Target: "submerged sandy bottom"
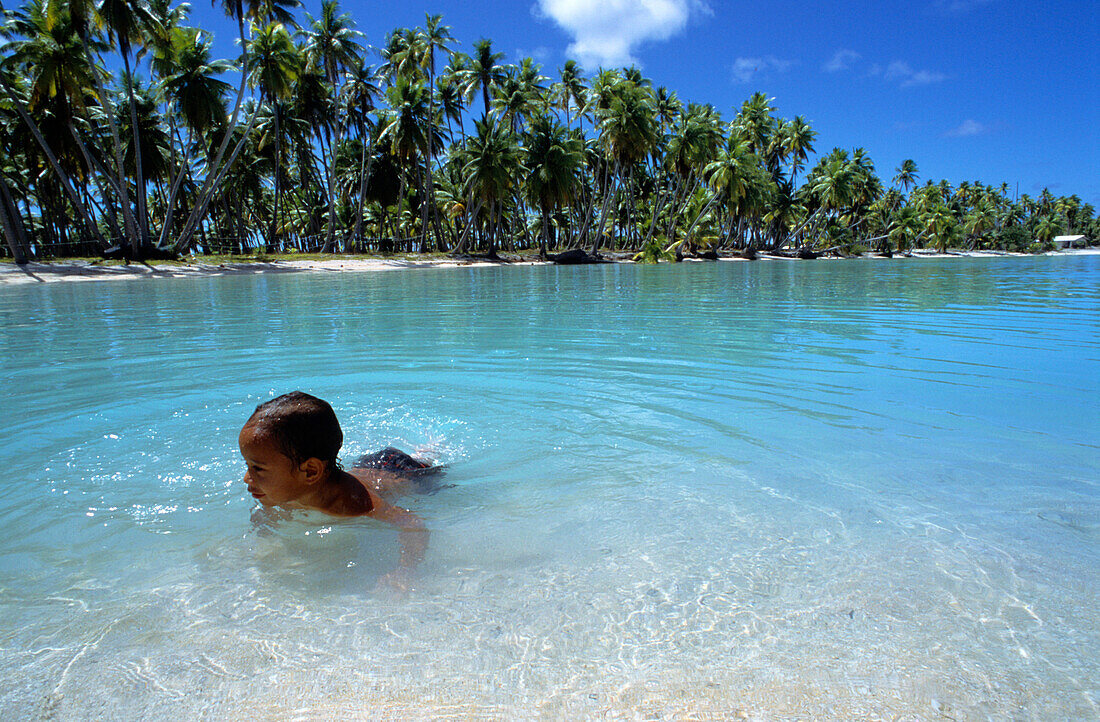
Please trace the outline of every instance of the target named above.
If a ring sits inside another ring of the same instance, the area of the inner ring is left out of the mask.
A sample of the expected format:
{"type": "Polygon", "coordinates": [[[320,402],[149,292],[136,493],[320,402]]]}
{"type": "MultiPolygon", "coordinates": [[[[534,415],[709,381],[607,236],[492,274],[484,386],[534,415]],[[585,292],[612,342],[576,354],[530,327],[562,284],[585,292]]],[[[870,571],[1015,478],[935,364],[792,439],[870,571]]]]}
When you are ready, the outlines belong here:
{"type": "Polygon", "coordinates": [[[1100,496],[1097,492],[1100,267],[1094,257],[842,264],[759,263],[340,274],[264,274],[178,283],[62,284],[0,292],[6,388],[17,389],[5,420],[5,469],[0,510],[0,709],[17,719],[603,719],[1096,719],[1100,712],[1100,496]],[[259,400],[299,387],[332,401],[345,431],[344,460],[392,443],[446,463],[443,489],[405,500],[432,531],[427,555],[407,596],[377,586],[398,555],[395,531],[370,520],[254,520],[236,444],[237,430],[259,400]]]}
{"type": "Polygon", "coordinates": [[[1089,719],[1097,714],[1088,688],[1092,664],[1081,656],[1096,640],[1074,639],[1064,620],[1078,618],[1084,598],[1096,598],[1084,568],[1053,578],[1037,559],[1012,557],[981,540],[918,519],[849,519],[834,509],[810,509],[761,489],[742,493],[751,510],[686,494],[604,503],[601,520],[528,526],[452,521],[433,535],[431,560],[415,589],[405,598],[373,587],[392,559],[392,539],[385,532],[367,532],[384,552],[349,555],[343,545],[352,534],[303,523],[282,528],[273,538],[255,535],[230,548],[198,550],[194,566],[160,573],[160,586],[130,589],[125,596],[97,586],[95,579],[43,601],[26,600],[28,617],[50,612],[48,627],[27,618],[22,632],[5,636],[34,675],[9,681],[22,689],[7,697],[32,717],[86,718],[95,709],[112,719],[241,718],[1089,719]],[[1073,597],[1062,601],[1043,595],[1050,585],[1073,597]],[[641,530],[628,516],[658,520],[641,530]],[[329,545],[307,539],[329,529],[329,545]]]}

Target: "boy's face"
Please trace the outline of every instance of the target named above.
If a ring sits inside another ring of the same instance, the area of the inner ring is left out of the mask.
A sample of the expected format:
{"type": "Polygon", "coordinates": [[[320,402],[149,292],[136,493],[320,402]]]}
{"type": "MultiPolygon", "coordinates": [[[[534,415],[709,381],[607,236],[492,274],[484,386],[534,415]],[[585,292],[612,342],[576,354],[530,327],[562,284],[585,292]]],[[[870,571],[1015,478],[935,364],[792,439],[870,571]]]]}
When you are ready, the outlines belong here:
{"type": "Polygon", "coordinates": [[[247,464],[247,469],[244,479],[250,493],[265,506],[283,505],[294,502],[311,491],[312,486],[307,471],[283,453],[279,449],[271,440],[258,436],[252,424],[246,424],[239,435],[239,445],[241,453],[247,464]]]}

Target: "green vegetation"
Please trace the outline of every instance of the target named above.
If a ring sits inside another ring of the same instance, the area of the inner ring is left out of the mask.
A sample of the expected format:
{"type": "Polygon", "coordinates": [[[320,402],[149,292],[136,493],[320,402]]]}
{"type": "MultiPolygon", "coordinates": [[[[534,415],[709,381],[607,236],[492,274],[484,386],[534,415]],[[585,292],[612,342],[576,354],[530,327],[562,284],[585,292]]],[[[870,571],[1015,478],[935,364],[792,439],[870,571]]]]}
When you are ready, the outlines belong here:
{"type": "Polygon", "coordinates": [[[226,13],[238,22],[240,58],[215,60],[209,33],[186,25],[190,6],[163,0],[30,0],[3,16],[0,68],[0,229],[5,253],[19,262],[30,257],[124,255],[374,252],[496,254],[498,250],[548,253],[560,248],[607,249],[655,262],[714,250],[816,252],[823,250],[893,252],[922,247],[1029,249],[1064,232],[1100,237],[1095,210],[1075,196],[1010,197],[1008,185],[924,183],[913,160],[904,161],[887,185],[864,149],[832,149],[814,160],[816,133],[801,116],[786,120],[765,94],[755,93],[727,120],[712,106],[682,101],[666,87],[655,88],[637,68],[603,69],[586,79],[575,62],[566,62],[553,83],[529,57],[510,65],[485,39],[463,54],[438,15],[427,17],[423,28],[397,28],[386,37],[374,68],[363,36],[334,0],[323,1],[319,18],[294,13],[294,0],[222,0],[226,13]]]}

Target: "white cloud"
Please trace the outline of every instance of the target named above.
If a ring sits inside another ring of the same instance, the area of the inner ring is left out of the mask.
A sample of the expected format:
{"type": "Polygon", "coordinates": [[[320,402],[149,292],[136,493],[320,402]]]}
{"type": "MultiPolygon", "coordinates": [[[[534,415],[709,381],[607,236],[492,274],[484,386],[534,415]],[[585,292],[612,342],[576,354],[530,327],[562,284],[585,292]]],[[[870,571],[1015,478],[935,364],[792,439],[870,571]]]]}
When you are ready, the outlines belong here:
{"type": "Polygon", "coordinates": [[[862,56],[858,53],[848,49],[840,49],[834,55],[831,60],[824,64],[822,68],[824,72],[837,72],[848,69],[854,61],[859,60],[862,56]]]}
{"type": "MultiPolygon", "coordinates": [[[[522,48],[516,48],[515,53],[515,58],[520,59],[529,57],[538,64],[545,65],[551,61],[553,57],[553,53],[547,46],[537,46],[533,50],[529,50],[522,48]]],[[[515,61],[518,65],[519,60],[515,61]]]]}
{"type": "Polygon", "coordinates": [[[949,130],[944,133],[944,137],[968,137],[983,134],[989,131],[989,127],[978,122],[972,119],[966,119],[957,127],[949,130]]]}
{"type": "Polygon", "coordinates": [[[536,12],[551,19],[573,36],[574,40],[567,49],[566,54],[577,59],[586,68],[622,66],[639,63],[633,52],[637,46],[648,41],[663,41],[684,30],[690,18],[711,12],[709,6],[701,0],[537,0],[536,12]]]}
{"type": "MultiPolygon", "coordinates": [[[[946,79],[946,74],[925,70],[913,70],[908,63],[901,61],[894,61],[888,65],[884,72],[883,77],[887,80],[900,80],[900,87],[907,87],[932,84],[946,79]]],[[[873,71],[878,70],[876,65],[873,71]]]]}
{"type": "Polygon", "coordinates": [[[794,61],[780,59],[774,56],[769,55],[762,57],[740,57],[736,59],[731,69],[732,78],[735,83],[748,84],[771,71],[783,72],[794,65],[794,61]]]}

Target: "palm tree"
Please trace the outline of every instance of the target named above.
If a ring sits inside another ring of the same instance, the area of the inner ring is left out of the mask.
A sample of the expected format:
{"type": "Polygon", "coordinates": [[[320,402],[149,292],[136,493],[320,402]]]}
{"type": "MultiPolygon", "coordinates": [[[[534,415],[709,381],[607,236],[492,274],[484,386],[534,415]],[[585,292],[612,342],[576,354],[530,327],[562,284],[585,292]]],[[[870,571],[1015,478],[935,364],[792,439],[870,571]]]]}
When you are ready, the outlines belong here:
{"type": "Polygon", "coordinates": [[[932,211],[928,219],[931,231],[935,237],[939,252],[945,253],[949,244],[953,239],[956,229],[956,220],[954,215],[945,204],[939,203],[932,211]]]}
{"type": "Polygon", "coordinates": [[[758,92],[742,103],[742,107],[732,125],[732,131],[747,147],[748,151],[762,157],[767,150],[772,136],[776,128],[776,120],[772,115],[775,109],[771,104],[774,98],[768,98],[764,93],[758,92]]]}
{"type": "MultiPolygon", "coordinates": [[[[306,34],[307,42],[307,68],[321,67],[333,94],[341,93],[340,78],[348,69],[360,66],[362,47],[359,42],[363,35],[355,29],[349,14],[340,14],[337,0],[323,0],[320,17],[315,20],[307,13],[309,28],[306,34]]],[[[334,247],[336,227],[335,161],[326,165],[326,181],[328,197],[326,236],[322,252],[331,252],[334,247]]],[[[346,123],[337,122],[334,147],[340,147],[346,128],[346,123]]]]}
{"type": "Polygon", "coordinates": [[[226,15],[236,20],[238,28],[238,42],[243,51],[240,60],[241,78],[234,104],[226,130],[212,155],[207,156],[204,181],[196,196],[197,200],[186,220],[173,247],[176,253],[181,253],[189,247],[194,232],[206,215],[210,204],[231,167],[247,142],[262,106],[257,104],[250,104],[251,113],[247,114],[249,120],[243,133],[236,132],[246,90],[253,77],[249,54],[250,39],[246,34],[246,19],[250,31],[260,26],[265,26],[270,20],[291,26],[295,23],[289,9],[300,6],[299,0],[212,0],[216,5],[219,1],[226,15]],[[230,142],[236,140],[233,149],[226,158],[230,142]]]}
{"type": "MultiPolygon", "coordinates": [[[[624,175],[631,179],[633,165],[647,157],[655,147],[658,140],[658,128],[655,116],[654,97],[649,87],[625,80],[621,80],[610,89],[607,105],[596,109],[599,143],[608,161],[612,164],[611,181],[606,184],[605,198],[591,250],[593,254],[597,253],[605,228],[606,216],[616,179],[624,175]]],[[[631,184],[629,203],[633,205],[633,182],[631,184]]]]}
{"type": "Polygon", "coordinates": [[[48,103],[57,103],[58,116],[68,126],[66,134],[80,145],[80,135],[75,128],[73,110],[85,111],[85,92],[97,79],[100,69],[84,61],[89,57],[88,47],[99,49],[94,41],[82,42],[75,22],[69,13],[58,10],[51,17],[43,0],[33,0],[20,12],[14,13],[3,31],[3,36],[21,38],[5,44],[2,49],[7,60],[0,65],[0,84],[15,110],[32,135],[54,171],[65,195],[83,223],[84,229],[105,248],[109,245],[103,237],[63,165],[32,115],[40,115],[48,103]],[[29,97],[22,96],[17,89],[13,71],[22,73],[30,79],[29,97]]]}
{"type": "Polygon", "coordinates": [[[252,26],[252,38],[247,49],[250,56],[251,84],[259,90],[261,98],[271,107],[274,119],[274,130],[273,135],[275,155],[274,174],[274,206],[267,236],[267,244],[274,244],[278,227],[279,209],[283,185],[281,181],[282,171],[282,133],[281,122],[283,111],[283,102],[291,97],[296,80],[302,68],[302,57],[283,23],[271,22],[261,28],[252,26]]]}
{"type": "Polygon", "coordinates": [[[465,78],[465,93],[468,98],[479,88],[482,92],[484,107],[483,115],[487,116],[489,112],[491,89],[505,77],[506,70],[499,63],[505,54],[492,52],[492,42],[487,39],[481,39],[474,43],[474,54],[471,58],[471,62],[465,78]]]}
{"type": "Polygon", "coordinates": [[[378,77],[373,68],[360,61],[359,65],[352,70],[342,90],[342,108],[349,121],[357,127],[361,153],[360,157],[358,191],[354,229],[352,235],[353,242],[360,243],[361,237],[364,205],[366,197],[367,182],[371,172],[371,163],[374,157],[374,138],[371,117],[381,91],[376,84],[378,77]]]}
{"type": "Polygon", "coordinates": [[[137,114],[131,59],[131,51],[134,44],[144,45],[149,35],[160,31],[159,24],[153,15],[146,0],[100,0],[96,14],[105,27],[109,40],[117,44],[123,61],[124,81],[129,102],[135,164],[137,215],[139,237],[133,239],[133,248],[136,254],[147,243],[149,236],[147,201],[137,114]]]}
{"type": "MultiPolygon", "coordinates": [[[[732,236],[732,223],[739,215],[737,211],[740,201],[748,194],[752,179],[752,168],[759,165],[758,159],[748,149],[748,145],[735,137],[730,137],[725,147],[719,150],[714,160],[706,165],[703,172],[707,183],[712,193],[708,206],[721,201],[727,206],[731,217],[731,229],[726,236],[732,236]]],[[[696,218],[701,216],[706,212],[705,208],[696,218]]],[[[694,226],[695,222],[688,230],[689,235],[694,226]]]]}
{"type": "Polygon", "coordinates": [[[889,227],[888,236],[889,242],[893,243],[899,253],[907,252],[912,242],[917,236],[921,229],[920,219],[914,207],[907,204],[894,214],[889,227]]]}
{"type": "Polygon", "coordinates": [[[1049,243],[1053,238],[1061,233],[1063,228],[1060,220],[1054,214],[1047,214],[1041,216],[1036,227],[1035,235],[1038,240],[1045,243],[1049,243]]]}
{"type": "MultiPolygon", "coordinates": [[[[385,140],[390,152],[399,163],[401,183],[401,192],[398,199],[398,218],[400,219],[407,181],[407,169],[416,165],[415,159],[428,155],[427,139],[428,115],[428,94],[424,81],[411,79],[399,75],[386,92],[387,101],[390,107],[383,117],[380,139],[385,140]]],[[[428,203],[427,190],[421,182],[421,203],[428,203]]]]}
{"type": "Polygon", "coordinates": [[[993,228],[995,224],[995,214],[992,204],[984,198],[972,208],[965,216],[963,220],[964,231],[977,247],[981,248],[981,242],[985,232],[993,228]]]}
{"type": "Polygon", "coordinates": [[[232,66],[228,61],[211,59],[211,37],[198,29],[177,27],[172,29],[169,41],[157,48],[151,65],[160,77],[159,89],[166,102],[171,135],[175,135],[176,116],[187,130],[187,143],[181,148],[178,161],[179,170],[169,192],[157,247],[163,247],[172,228],[177,194],[185,179],[190,183],[190,155],[194,148],[202,147],[201,143],[214,128],[224,128],[227,122],[225,98],[232,86],[216,77],[229,71],[232,66]]]}
{"type": "Polygon", "coordinates": [[[515,134],[508,125],[488,116],[475,122],[476,134],[470,137],[467,147],[461,152],[462,172],[467,179],[468,197],[478,202],[470,216],[471,220],[455,253],[464,252],[468,232],[481,209],[488,208],[489,238],[487,256],[496,257],[496,233],[502,213],[501,204],[509,197],[523,167],[523,154],[515,134]]]}
{"type": "Polygon", "coordinates": [[[909,189],[915,185],[918,178],[918,169],[916,163],[910,159],[906,159],[902,163],[896,170],[896,174],[893,179],[894,183],[900,186],[903,192],[908,193],[909,189]]]}
{"type": "Polygon", "coordinates": [[[572,118],[570,112],[571,106],[575,105],[579,110],[584,104],[584,99],[586,91],[585,82],[581,68],[575,60],[567,60],[560,72],[560,81],[553,86],[552,94],[565,114],[565,123],[568,129],[572,127],[572,118]]]}
{"type": "Polygon", "coordinates": [[[526,58],[520,67],[506,65],[506,73],[500,82],[494,87],[492,107],[502,120],[510,124],[514,132],[520,133],[526,117],[546,109],[546,89],[540,82],[547,79],[539,74],[539,68],[530,58],[526,58]]]}
{"type": "Polygon", "coordinates": [[[527,179],[526,188],[529,201],[539,208],[542,218],[542,231],[540,235],[540,257],[546,259],[548,245],[553,246],[555,241],[551,234],[550,214],[573,201],[580,182],[579,177],[584,163],[583,146],[579,138],[570,136],[568,129],[555,121],[548,114],[534,118],[529,125],[525,141],[527,179]]]}
{"type": "Polygon", "coordinates": [[[421,248],[426,244],[429,209],[437,249],[442,249],[442,240],[434,198],[433,163],[434,150],[436,146],[435,137],[436,114],[435,105],[436,50],[449,53],[448,45],[453,41],[449,26],[441,25],[442,15],[426,15],[426,27],[418,33],[418,44],[421,55],[421,66],[427,71],[429,83],[428,133],[426,146],[429,152],[425,155],[426,190],[429,201],[423,205],[421,248]]]}
{"type": "Polygon", "coordinates": [[[802,115],[795,117],[793,121],[784,125],[783,142],[785,153],[790,162],[791,184],[794,185],[797,172],[802,168],[809,155],[814,152],[813,143],[817,135],[802,115]]]}
{"type": "MultiPolygon", "coordinates": [[[[846,152],[839,148],[835,148],[829,155],[821,159],[811,172],[806,183],[799,192],[809,214],[802,224],[792,232],[801,246],[803,237],[798,235],[801,230],[806,229],[806,235],[814,235],[824,223],[839,216],[843,210],[852,205],[860,191],[860,170],[851,160],[846,152]]],[[[809,245],[814,246],[815,240],[809,245]]]]}
{"type": "MultiPolygon", "coordinates": [[[[684,209],[684,204],[695,191],[706,168],[718,156],[719,148],[723,141],[720,121],[709,107],[689,104],[687,111],[680,114],[664,149],[663,164],[671,185],[663,199],[659,197],[654,213],[655,219],[665,207],[669,208],[666,230],[667,241],[674,244],[674,239],[676,224],[684,209]]],[[[646,242],[653,236],[654,222],[646,242]]]]}
{"type": "Polygon", "coordinates": [[[408,28],[399,28],[394,30],[387,36],[385,46],[378,51],[384,61],[379,69],[379,76],[388,84],[393,84],[398,77],[417,78],[422,74],[418,58],[417,47],[419,40],[416,30],[408,28]]]}

